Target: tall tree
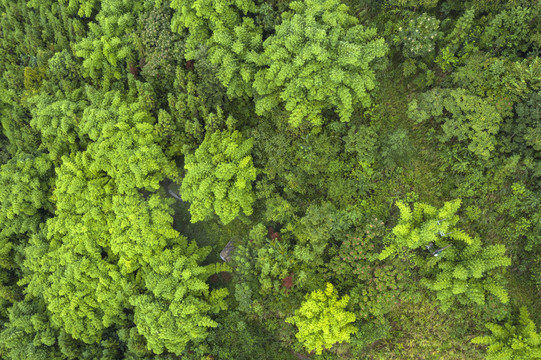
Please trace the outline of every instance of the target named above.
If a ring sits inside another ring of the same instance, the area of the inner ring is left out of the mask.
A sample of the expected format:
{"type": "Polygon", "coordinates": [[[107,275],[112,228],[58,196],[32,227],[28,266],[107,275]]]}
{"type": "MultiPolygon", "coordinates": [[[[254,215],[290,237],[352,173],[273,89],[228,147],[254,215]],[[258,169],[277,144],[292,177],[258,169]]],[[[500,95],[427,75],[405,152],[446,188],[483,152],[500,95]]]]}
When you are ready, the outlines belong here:
{"type": "Polygon", "coordinates": [[[259,61],[262,68],[256,73],[254,87],[260,96],[256,98],[256,113],[261,114],[267,113],[281,104],[290,112],[290,123],[294,126],[299,126],[305,119],[318,126],[323,123],[322,110],[333,109],[339,114],[341,121],[349,121],[353,112],[357,107],[368,108],[371,104],[369,92],[376,87],[375,71],[370,67],[373,61],[384,56],[388,52],[384,39],[378,38],[376,29],[365,29],[362,25],[358,25],[358,19],[348,14],[348,7],[337,0],[306,0],[293,2],[289,5],[292,11],[283,13],[281,25],[276,26],[276,33],[266,39],[263,45],[264,51],[259,61]]]}
{"type": "Polygon", "coordinates": [[[182,197],[191,203],[190,210],[193,222],[204,220],[216,214],[225,225],[239,216],[241,209],[245,215],[252,215],[252,208],[255,198],[251,185],[256,178],[256,169],[253,165],[251,150],[253,146],[253,139],[244,139],[241,133],[237,131],[217,131],[211,134],[207,134],[203,142],[193,155],[187,155],[185,159],[185,167],[187,171],[181,186],[182,197]]]}
{"type": "Polygon", "coordinates": [[[502,118],[495,107],[482,98],[471,94],[463,89],[434,89],[419,96],[419,100],[412,101],[409,106],[409,117],[413,120],[420,122],[432,119],[441,124],[443,134],[438,137],[441,142],[448,142],[454,139],[467,143],[467,149],[477,156],[485,160],[489,158],[496,145],[496,135],[499,131],[502,118]]]}
{"type": "Polygon", "coordinates": [[[173,249],[166,249],[158,256],[151,259],[150,266],[142,271],[146,293],[139,295],[135,294],[131,296],[130,303],[135,307],[134,320],[138,330],[147,340],[149,349],[158,354],[168,351],[179,355],[183,353],[189,342],[193,346],[198,344],[205,340],[211,328],[215,328],[218,324],[212,319],[211,315],[227,308],[223,298],[229,293],[227,289],[209,290],[209,286],[206,282],[209,276],[226,269],[228,266],[217,266],[213,264],[205,266],[198,265],[208,256],[210,248],[198,248],[194,242],[188,243],[185,238],[179,238],[173,249]]]}

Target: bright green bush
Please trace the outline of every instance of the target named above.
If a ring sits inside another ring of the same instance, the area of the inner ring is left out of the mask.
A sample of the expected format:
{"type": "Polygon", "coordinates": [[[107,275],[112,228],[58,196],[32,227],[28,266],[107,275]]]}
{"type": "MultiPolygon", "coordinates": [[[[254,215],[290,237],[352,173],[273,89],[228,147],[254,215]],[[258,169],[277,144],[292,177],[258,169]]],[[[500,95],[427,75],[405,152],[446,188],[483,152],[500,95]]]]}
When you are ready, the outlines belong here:
{"type": "Polygon", "coordinates": [[[327,283],[324,291],[318,290],[306,295],[301,307],[295,311],[295,315],[286,319],[286,322],[296,325],[298,329],[296,336],[308,351],[315,351],[317,355],[322,353],[323,349],[331,349],[336,342],[349,342],[351,334],[356,332],[357,328],[351,324],[356,318],[354,314],[345,310],[349,299],[347,295],[338,300],[338,294],[331,283],[327,283]]]}

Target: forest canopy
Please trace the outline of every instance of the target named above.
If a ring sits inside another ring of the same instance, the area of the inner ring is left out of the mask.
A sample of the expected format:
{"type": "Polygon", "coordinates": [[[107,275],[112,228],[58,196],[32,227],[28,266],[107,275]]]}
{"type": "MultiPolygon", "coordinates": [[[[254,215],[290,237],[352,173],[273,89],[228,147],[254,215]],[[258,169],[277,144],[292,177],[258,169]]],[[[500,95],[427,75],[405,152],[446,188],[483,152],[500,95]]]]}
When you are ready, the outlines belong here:
{"type": "Polygon", "coordinates": [[[0,15],[0,358],[9,360],[90,359],[284,360],[303,359],[484,359],[519,360],[541,359],[541,2],[531,0],[356,0],[59,0],[1,0],[0,15]]]}

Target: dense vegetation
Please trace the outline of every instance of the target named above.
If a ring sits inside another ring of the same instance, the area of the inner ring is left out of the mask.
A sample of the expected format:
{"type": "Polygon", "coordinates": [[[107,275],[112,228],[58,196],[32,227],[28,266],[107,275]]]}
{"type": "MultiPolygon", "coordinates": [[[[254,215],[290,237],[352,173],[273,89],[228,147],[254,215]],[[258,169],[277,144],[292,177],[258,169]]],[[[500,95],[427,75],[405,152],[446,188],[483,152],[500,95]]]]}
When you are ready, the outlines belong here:
{"type": "Polygon", "coordinates": [[[0,0],[0,359],[182,359],[231,360],[254,359],[541,359],[541,141],[541,3],[533,0],[297,0],[0,0]],[[219,253],[229,241],[235,246],[229,262],[221,261],[219,253]]]}

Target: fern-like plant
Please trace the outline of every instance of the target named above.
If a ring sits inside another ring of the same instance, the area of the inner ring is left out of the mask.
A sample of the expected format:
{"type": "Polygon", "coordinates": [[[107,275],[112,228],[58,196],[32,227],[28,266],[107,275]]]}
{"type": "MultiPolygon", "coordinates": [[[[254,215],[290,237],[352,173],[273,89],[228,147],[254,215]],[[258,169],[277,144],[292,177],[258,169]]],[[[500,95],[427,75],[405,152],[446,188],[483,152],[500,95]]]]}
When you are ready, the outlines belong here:
{"type": "Polygon", "coordinates": [[[503,326],[491,323],[484,325],[491,331],[492,335],[479,336],[471,340],[474,344],[488,345],[486,360],[522,360],[541,359],[541,335],[536,332],[535,325],[530,318],[526,307],[521,307],[519,316],[518,323],[508,322],[503,326]]]}

